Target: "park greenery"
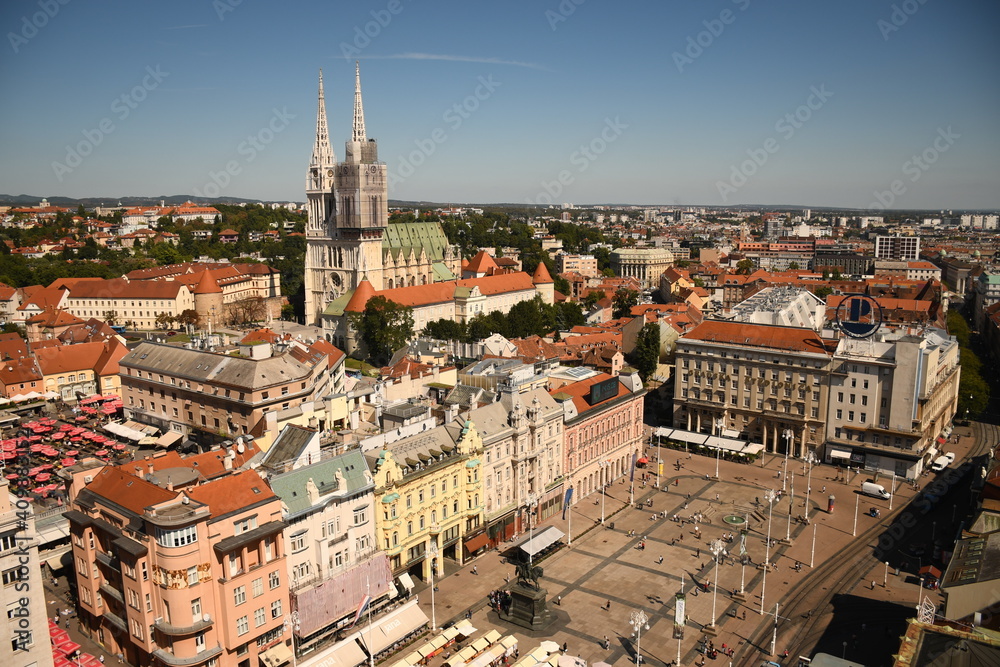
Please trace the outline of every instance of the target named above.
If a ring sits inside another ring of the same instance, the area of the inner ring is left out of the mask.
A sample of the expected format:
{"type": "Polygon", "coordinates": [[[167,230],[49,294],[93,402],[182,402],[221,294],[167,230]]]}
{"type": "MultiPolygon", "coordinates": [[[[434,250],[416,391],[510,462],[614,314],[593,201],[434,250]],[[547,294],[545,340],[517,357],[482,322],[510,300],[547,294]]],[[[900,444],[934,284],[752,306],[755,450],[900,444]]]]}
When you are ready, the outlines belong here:
{"type": "Polygon", "coordinates": [[[400,305],[382,296],[375,296],[369,299],[363,312],[348,314],[353,327],[367,351],[369,361],[376,365],[383,365],[388,362],[394,352],[404,346],[413,336],[414,321],[411,308],[400,305]]]}
{"type": "Polygon", "coordinates": [[[536,296],[533,300],[516,303],[507,314],[497,311],[476,314],[467,324],[449,319],[441,319],[427,324],[423,332],[425,336],[442,340],[454,340],[462,342],[471,342],[480,341],[496,333],[508,338],[520,338],[545,335],[585,324],[585,319],[579,304],[571,302],[565,302],[549,305],[536,296]]]}
{"type": "Polygon", "coordinates": [[[985,411],[989,403],[990,395],[990,386],[982,376],[982,361],[973,348],[977,342],[966,320],[958,310],[951,309],[947,314],[947,325],[949,333],[955,337],[960,347],[960,362],[961,372],[956,418],[960,419],[980,417],[985,411]]]}

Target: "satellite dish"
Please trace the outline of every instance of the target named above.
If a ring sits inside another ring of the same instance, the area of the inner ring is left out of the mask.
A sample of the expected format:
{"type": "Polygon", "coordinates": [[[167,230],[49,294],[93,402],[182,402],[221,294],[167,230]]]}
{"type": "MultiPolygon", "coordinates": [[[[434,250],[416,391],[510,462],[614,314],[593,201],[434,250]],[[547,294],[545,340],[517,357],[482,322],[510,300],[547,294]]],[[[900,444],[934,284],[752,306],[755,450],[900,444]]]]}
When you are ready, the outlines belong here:
{"type": "Polygon", "coordinates": [[[239,443],[238,443],[236,447],[236,451],[240,454],[243,454],[245,450],[245,445],[241,442],[239,443]]]}
{"type": "Polygon", "coordinates": [[[211,617],[208,613],[202,615],[204,616],[202,617],[204,622],[209,622],[211,621],[211,617]]]}

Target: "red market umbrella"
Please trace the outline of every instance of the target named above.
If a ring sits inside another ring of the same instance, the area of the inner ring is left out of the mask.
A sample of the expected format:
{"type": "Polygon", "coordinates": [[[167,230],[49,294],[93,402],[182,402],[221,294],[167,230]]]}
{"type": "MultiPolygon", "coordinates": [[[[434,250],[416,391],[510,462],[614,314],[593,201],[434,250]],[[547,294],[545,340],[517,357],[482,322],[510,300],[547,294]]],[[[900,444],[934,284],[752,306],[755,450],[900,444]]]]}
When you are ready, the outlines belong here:
{"type": "Polygon", "coordinates": [[[29,442],[38,442],[42,441],[43,438],[39,435],[33,435],[28,438],[29,442]]]}
{"type": "Polygon", "coordinates": [[[53,663],[54,667],[74,667],[74,663],[69,659],[65,656],[60,654],[54,654],[53,659],[53,663]]]}
{"type": "Polygon", "coordinates": [[[79,436],[74,436],[70,438],[71,443],[72,442],[82,442],[82,438],[79,436]]]}
{"type": "MultiPolygon", "coordinates": [[[[16,452],[4,451],[0,453],[0,459],[5,460],[14,460],[17,456],[16,452]]],[[[8,476],[8,480],[12,477],[8,476]]],[[[15,477],[16,479],[16,474],[15,477]]]]}
{"type": "Polygon", "coordinates": [[[113,445],[114,450],[120,450],[118,451],[124,450],[126,446],[121,443],[117,443],[113,445]]]}
{"type": "Polygon", "coordinates": [[[6,479],[11,480],[17,479],[20,476],[16,473],[13,473],[5,475],[6,479]]]}
{"type": "Polygon", "coordinates": [[[65,655],[71,655],[81,649],[80,645],[72,641],[67,641],[60,644],[55,648],[59,651],[65,655]]]}
{"type": "Polygon", "coordinates": [[[106,449],[102,449],[95,452],[93,453],[97,456],[105,456],[109,453],[106,449]]]}
{"type": "Polygon", "coordinates": [[[35,477],[36,481],[41,482],[48,482],[51,477],[50,473],[45,472],[39,474],[35,477]]]}
{"type": "Polygon", "coordinates": [[[65,467],[67,467],[75,464],[76,462],[76,458],[66,457],[61,460],[61,464],[65,467]]]}
{"type": "Polygon", "coordinates": [[[78,455],[78,450],[70,450],[64,453],[69,457],[74,457],[78,455]]]}
{"type": "Polygon", "coordinates": [[[52,439],[57,441],[62,439],[66,437],[66,433],[64,432],[57,432],[52,434],[52,439]]]}
{"type": "Polygon", "coordinates": [[[82,416],[82,415],[75,418],[75,421],[79,422],[83,422],[87,421],[88,418],[86,416],[82,416]]]}

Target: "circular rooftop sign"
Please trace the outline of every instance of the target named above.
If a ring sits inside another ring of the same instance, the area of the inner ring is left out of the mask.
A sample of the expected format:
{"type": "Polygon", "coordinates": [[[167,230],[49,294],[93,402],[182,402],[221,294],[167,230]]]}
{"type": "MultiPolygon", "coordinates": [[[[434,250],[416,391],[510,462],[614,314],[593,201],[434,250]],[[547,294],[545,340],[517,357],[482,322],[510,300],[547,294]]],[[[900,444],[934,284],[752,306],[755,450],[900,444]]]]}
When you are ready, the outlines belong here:
{"type": "Polygon", "coordinates": [[[877,332],[882,323],[882,312],[877,300],[867,295],[856,294],[845,296],[840,302],[836,310],[836,320],[839,327],[845,334],[851,337],[861,339],[870,337],[877,332]]]}

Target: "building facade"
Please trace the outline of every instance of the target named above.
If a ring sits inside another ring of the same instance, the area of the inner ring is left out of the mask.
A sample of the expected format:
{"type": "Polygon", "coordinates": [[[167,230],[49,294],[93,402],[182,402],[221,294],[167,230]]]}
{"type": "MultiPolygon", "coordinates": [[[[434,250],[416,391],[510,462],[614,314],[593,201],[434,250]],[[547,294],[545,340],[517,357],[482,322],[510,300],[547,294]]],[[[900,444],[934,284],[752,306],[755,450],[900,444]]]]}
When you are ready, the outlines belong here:
{"type": "MultiPolygon", "coordinates": [[[[290,638],[284,627],[288,598],[281,503],[255,471],[235,471],[206,481],[202,470],[184,466],[161,468],[151,460],[119,466],[106,466],[76,473],[70,485],[71,510],[64,515],[69,519],[81,628],[112,653],[121,653],[129,665],[165,667],[256,667],[257,663],[280,664],[291,658],[290,638]]],[[[225,455],[231,467],[236,454],[225,455]]]]}
{"type": "Polygon", "coordinates": [[[387,555],[393,575],[409,574],[428,582],[432,572],[443,573],[443,558],[460,564],[464,562],[463,542],[466,535],[480,528],[484,515],[482,469],[483,442],[475,425],[467,422],[454,422],[405,438],[365,455],[374,479],[376,503],[375,520],[377,545],[387,555]]]}
{"type": "Polygon", "coordinates": [[[351,623],[352,617],[365,595],[371,595],[375,608],[389,597],[391,576],[386,554],[376,542],[376,506],[373,493],[374,483],[360,450],[353,450],[267,479],[270,486],[281,499],[284,511],[283,518],[287,525],[285,536],[291,608],[298,614],[295,645],[299,654],[307,653],[351,623]]]}
{"type": "MultiPolygon", "coordinates": [[[[318,403],[320,414],[336,388],[332,386],[327,354],[319,350],[315,344],[309,348],[294,346],[288,351],[261,359],[255,359],[145,342],[139,345],[120,360],[121,393],[126,417],[169,431],[186,434],[211,433],[224,436],[250,434],[262,436],[268,414],[312,410],[318,403]]],[[[326,428],[326,423],[316,423],[316,428],[326,428]]]]}
{"type": "Polygon", "coordinates": [[[580,255],[563,253],[555,254],[555,270],[557,274],[574,272],[589,278],[594,278],[599,276],[600,274],[596,257],[592,255],[580,255]]]}
{"type": "Polygon", "coordinates": [[[644,249],[626,248],[619,248],[612,251],[610,255],[611,267],[616,276],[626,278],[630,277],[638,280],[644,290],[658,287],[660,275],[674,263],[674,254],[666,248],[648,248],[644,249]]]}
{"type": "Polygon", "coordinates": [[[617,376],[601,373],[590,378],[562,386],[551,394],[564,410],[564,468],[570,485],[574,490],[574,502],[586,497],[630,473],[633,459],[641,455],[644,444],[643,421],[645,391],[637,374],[630,373],[617,376]]]}
{"type": "Polygon", "coordinates": [[[702,323],[677,341],[675,356],[675,389],[673,423],[675,428],[704,433],[718,433],[720,419],[723,429],[740,433],[741,437],[765,446],[766,451],[801,457],[812,453],[818,457],[824,441],[828,400],[828,380],[836,341],[824,339],[813,329],[709,320],[702,323]]]}
{"type": "Polygon", "coordinates": [[[875,240],[874,254],[876,259],[881,259],[903,261],[918,261],[920,252],[920,238],[916,236],[908,236],[893,235],[889,236],[877,236],[875,240]]]}

